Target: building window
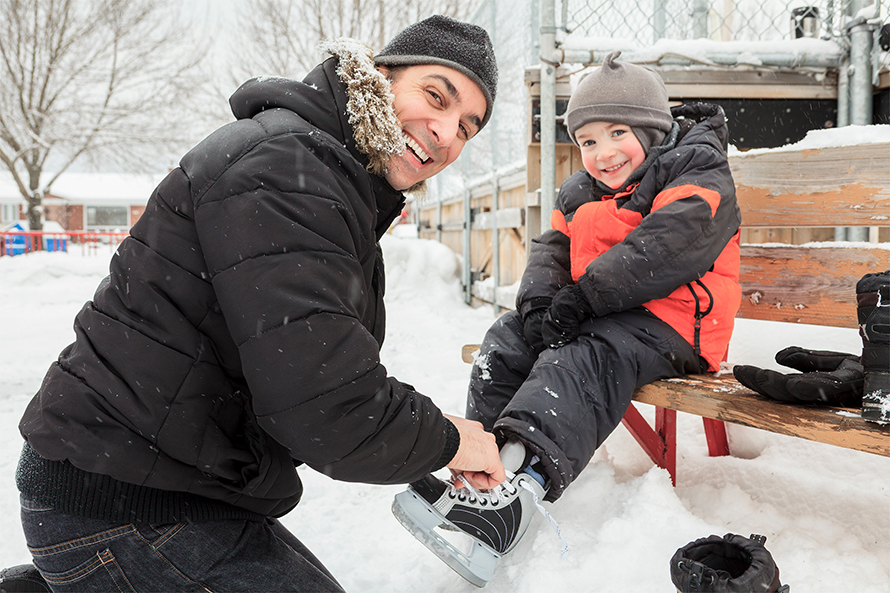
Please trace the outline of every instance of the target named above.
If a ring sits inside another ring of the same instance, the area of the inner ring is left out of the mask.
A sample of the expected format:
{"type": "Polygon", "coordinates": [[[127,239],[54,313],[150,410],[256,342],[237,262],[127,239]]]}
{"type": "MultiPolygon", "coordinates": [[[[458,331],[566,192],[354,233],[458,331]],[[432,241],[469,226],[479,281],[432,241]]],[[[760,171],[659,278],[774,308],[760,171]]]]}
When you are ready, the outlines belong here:
{"type": "Polygon", "coordinates": [[[129,226],[128,221],[128,209],[124,206],[87,206],[87,227],[94,229],[98,227],[110,229],[115,228],[126,228],[129,226]]]}
{"type": "Polygon", "coordinates": [[[9,222],[14,222],[18,221],[19,217],[19,210],[17,204],[2,204],[2,209],[0,209],[0,222],[6,223],[9,222]]]}

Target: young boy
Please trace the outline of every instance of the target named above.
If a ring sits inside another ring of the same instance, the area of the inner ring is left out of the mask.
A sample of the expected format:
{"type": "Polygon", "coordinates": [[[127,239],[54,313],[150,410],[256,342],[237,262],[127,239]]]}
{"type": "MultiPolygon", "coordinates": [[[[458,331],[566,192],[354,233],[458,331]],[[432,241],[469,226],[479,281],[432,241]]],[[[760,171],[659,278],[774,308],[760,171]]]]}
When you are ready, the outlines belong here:
{"type": "Polygon", "coordinates": [[[513,548],[529,523],[532,495],[554,502],[585,468],[597,448],[622,420],[635,389],[655,380],[718,369],[726,353],[741,295],[738,279],[740,213],[726,156],[727,126],[720,106],[695,104],[670,108],[662,79],[651,69],[617,61],[620,51],[607,56],[602,66],[581,80],[569,103],[565,120],[573,141],[580,147],[585,170],[577,172],[562,184],[551,219],[551,229],[534,240],[517,297],[516,310],[501,316],[487,332],[471,374],[466,415],[493,431],[502,445],[501,458],[512,480],[503,486],[510,508],[523,514],[495,536],[457,516],[494,517],[493,496],[471,494],[461,501],[451,486],[430,477],[408,489],[434,507],[446,519],[485,543],[499,555],[513,548]]]}

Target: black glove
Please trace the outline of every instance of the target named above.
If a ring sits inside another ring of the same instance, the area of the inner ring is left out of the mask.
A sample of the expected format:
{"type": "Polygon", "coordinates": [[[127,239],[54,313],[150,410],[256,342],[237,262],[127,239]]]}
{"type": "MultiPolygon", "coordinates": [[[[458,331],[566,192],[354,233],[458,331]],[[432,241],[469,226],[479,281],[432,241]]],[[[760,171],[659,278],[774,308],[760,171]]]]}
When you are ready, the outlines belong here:
{"type": "Polygon", "coordinates": [[[525,339],[532,348],[536,354],[540,354],[546,347],[542,335],[542,321],[548,309],[545,307],[532,310],[523,317],[523,327],[522,329],[525,339]]]}
{"type": "Polygon", "coordinates": [[[579,285],[575,284],[564,287],[558,291],[544,317],[542,324],[542,335],[545,343],[552,348],[558,348],[575,340],[580,332],[580,324],[593,316],[592,308],[583,293],[579,285]]]}
{"type": "Polygon", "coordinates": [[[756,392],[776,400],[797,403],[818,403],[848,407],[859,406],[863,393],[864,371],[858,356],[840,352],[808,350],[793,346],[776,353],[775,359],[777,363],[801,371],[801,374],[783,374],[775,371],[744,365],[734,366],[733,374],[739,382],[756,392]]]}

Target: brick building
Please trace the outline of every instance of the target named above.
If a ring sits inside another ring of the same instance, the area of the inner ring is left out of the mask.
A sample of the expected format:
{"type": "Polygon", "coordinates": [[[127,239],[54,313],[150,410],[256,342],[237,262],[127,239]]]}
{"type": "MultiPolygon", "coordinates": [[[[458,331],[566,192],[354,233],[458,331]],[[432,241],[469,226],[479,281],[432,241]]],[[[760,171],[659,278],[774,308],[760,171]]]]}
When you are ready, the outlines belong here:
{"type": "MultiPolygon", "coordinates": [[[[144,175],[100,173],[72,173],[64,173],[53,185],[50,192],[43,200],[44,220],[58,223],[63,229],[71,231],[126,231],[139,219],[152,192],[166,173],[144,175]]],[[[0,174],[0,229],[26,218],[24,203],[10,175],[0,174]]]]}

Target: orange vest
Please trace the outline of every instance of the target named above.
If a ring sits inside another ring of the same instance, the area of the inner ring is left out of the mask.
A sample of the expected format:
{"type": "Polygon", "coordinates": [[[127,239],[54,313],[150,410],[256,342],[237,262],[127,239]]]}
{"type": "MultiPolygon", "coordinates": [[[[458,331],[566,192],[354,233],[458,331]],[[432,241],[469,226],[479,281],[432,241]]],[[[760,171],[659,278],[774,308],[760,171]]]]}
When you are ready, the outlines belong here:
{"type": "MultiPolygon", "coordinates": [[[[736,314],[741,303],[741,288],[739,284],[740,244],[738,231],[718,257],[713,266],[700,280],[677,288],[669,296],[646,302],[643,306],[674,329],[692,345],[698,348],[712,371],[718,370],[720,362],[725,360],[736,314]],[[700,319],[695,319],[698,310],[700,319]]],[[[641,223],[642,215],[631,210],[618,208],[614,198],[628,195],[624,193],[581,205],[568,224],[562,211],[554,210],[551,217],[551,227],[565,234],[571,239],[571,274],[576,282],[594,259],[621,241],[641,223]]],[[[675,186],[659,193],[654,200],[651,213],[672,202],[695,194],[707,200],[713,214],[720,202],[720,196],[717,192],[697,186],[675,186]]]]}

